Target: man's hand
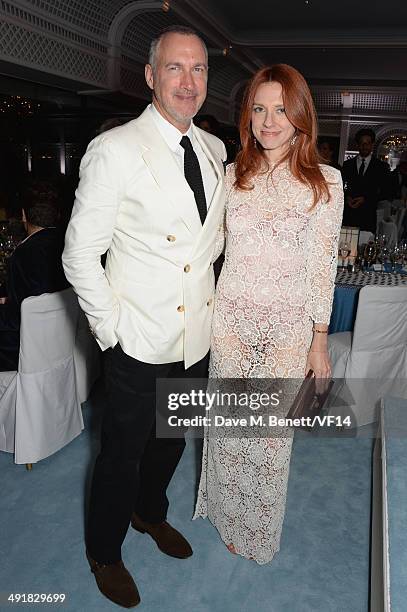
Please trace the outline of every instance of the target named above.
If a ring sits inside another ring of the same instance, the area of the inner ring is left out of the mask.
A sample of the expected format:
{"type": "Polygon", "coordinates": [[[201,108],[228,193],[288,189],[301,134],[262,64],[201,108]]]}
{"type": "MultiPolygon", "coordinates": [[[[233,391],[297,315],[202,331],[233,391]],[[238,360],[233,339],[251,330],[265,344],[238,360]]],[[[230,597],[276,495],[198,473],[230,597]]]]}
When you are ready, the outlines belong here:
{"type": "Polygon", "coordinates": [[[362,196],[357,196],[359,197],[351,198],[351,203],[349,203],[349,207],[356,209],[363,205],[365,201],[365,198],[362,196]]]}

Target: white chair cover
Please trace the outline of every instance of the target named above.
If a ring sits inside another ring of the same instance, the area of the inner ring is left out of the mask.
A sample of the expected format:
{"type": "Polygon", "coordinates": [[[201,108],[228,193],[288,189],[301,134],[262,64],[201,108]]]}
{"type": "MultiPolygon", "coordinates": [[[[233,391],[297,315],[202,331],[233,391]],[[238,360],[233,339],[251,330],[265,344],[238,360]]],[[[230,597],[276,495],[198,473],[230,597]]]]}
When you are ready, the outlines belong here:
{"type": "Polygon", "coordinates": [[[74,356],[77,390],[80,404],[88,399],[93,384],[100,374],[100,350],[94,338],[90,332],[89,325],[86,316],[80,308],[78,319],[78,323],[76,337],[75,341],[74,356]]]}
{"type": "Polygon", "coordinates": [[[359,231],[358,245],[366,245],[370,240],[374,241],[375,237],[373,233],[368,231],[359,231]]]}
{"type": "Polygon", "coordinates": [[[17,378],[17,371],[8,371],[6,372],[0,372],[0,450],[7,452],[14,452],[15,428],[15,398],[17,378]]]}
{"type": "Polygon", "coordinates": [[[398,240],[398,229],[397,224],[393,221],[389,221],[387,222],[383,220],[378,223],[378,235],[385,235],[387,240],[387,244],[389,248],[393,248],[398,240]]]}
{"type": "Polygon", "coordinates": [[[407,399],[407,287],[386,287],[368,286],[361,289],[350,351],[343,340],[343,334],[333,334],[329,336],[330,352],[334,375],[339,375],[345,359],[344,382],[353,399],[350,408],[355,413],[357,427],[375,422],[378,417],[378,410],[381,398],[387,394],[395,395],[407,399]],[[339,368],[334,361],[335,357],[339,363],[339,368]]]}
{"type": "MultiPolygon", "coordinates": [[[[74,346],[79,308],[77,299],[71,288],[61,292],[27,298],[21,305],[21,321],[19,367],[8,388],[0,399],[0,415],[4,405],[8,407],[10,416],[14,404],[15,414],[14,450],[16,463],[34,463],[52,454],[68,443],[83,430],[83,421],[76,389],[74,361],[74,346]],[[10,390],[15,380],[14,390],[10,390]]],[[[0,450],[12,450],[8,441],[7,447],[0,450]]]]}
{"type": "Polygon", "coordinates": [[[351,348],[352,338],[352,333],[348,331],[346,332],[337,332],[328,336],[328,347],[331,363],[332,373],[332,377],[340,379],[344,378],[345,374],[346,366],[351,348]]]}
{"type": "Polygon", "coordinates": [[[378,202],[377,206],[377,210],[383,211],[383,218],[389,217],[391,215],[391,211],[392,203],[388,200],[382,200],[378,202]]]}
{"type": "Polygon", "coordinates": [[[397,226],[398,233],[398,237],[399,241],[402,237],[403,229],[403,223],[406,212],[406,208],[405,207],[403,208],[398,208],[395,217],[395,222],[397,226]]]}

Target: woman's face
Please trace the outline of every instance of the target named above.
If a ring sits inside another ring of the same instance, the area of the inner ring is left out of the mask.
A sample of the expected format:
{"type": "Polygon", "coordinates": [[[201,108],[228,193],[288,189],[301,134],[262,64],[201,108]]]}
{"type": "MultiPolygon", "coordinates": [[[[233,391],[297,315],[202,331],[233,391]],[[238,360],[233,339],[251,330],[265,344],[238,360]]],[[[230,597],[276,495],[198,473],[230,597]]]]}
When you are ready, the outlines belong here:
{"type": "Polygon", "coordinates": [[[264,149],[270,162],[276,162],[286,153],[295,132],[295,128],[286,117],[283,101],[281,84],[274,81],[260,84],[255,94],[252,112],[252,131],[254,136],[264,149]]]}

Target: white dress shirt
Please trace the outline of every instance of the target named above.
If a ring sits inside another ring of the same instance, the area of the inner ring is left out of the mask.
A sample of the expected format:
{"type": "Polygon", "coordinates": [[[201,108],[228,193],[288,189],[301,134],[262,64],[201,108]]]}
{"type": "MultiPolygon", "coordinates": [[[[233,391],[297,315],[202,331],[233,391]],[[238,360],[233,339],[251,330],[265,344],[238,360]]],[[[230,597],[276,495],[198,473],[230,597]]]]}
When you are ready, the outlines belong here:
{"type": "Polygon", "coordinates": [[[195,127],[192,122],[187,132],[183,134],[174,126],[163,117],[155,107],[153,103],[148,106],[151,110],[154,122],[166,143],[173,153],[183,175],[184,173],[184,149],[180,146],[181,137],[188,136],[199,161],[203,182],[207,207],[209,209],[217,184],[217,177],[215,171],[194,134],[195,127]]]}
{"type": "Polygon", "coordinates": [[[357,165],[357,169],[358,173],[363,159],[364,159],[365,165],[363,176],[366,172],[372,157],[372,154],[369,154],[368,156],[364,158],[360,156],[360,155],[357,156],[356,161],[357,165]]]}

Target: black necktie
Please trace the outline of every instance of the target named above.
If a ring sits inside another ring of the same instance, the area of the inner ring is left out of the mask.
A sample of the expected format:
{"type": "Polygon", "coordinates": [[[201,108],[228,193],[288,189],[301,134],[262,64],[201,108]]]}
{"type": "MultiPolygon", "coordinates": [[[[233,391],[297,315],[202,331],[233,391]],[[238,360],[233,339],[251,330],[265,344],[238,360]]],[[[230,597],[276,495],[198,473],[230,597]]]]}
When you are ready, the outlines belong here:
{"type": "Polygon", "coordinates": [[[360,164],[358,175],[359,177],[363,177],[365,169],[365,161],[366,160],[362,159],[361,166],[360,164]]]}
{"type": "Polygon", "coordinates": [[[207,212],[207,208],[204,187],[199,162],[196,154],[194,151],[189,137],[183,136],[180,143],[184,150],[184,174],[187,181],[193,192],[201,221],[202,225],[204,223],[207,212]]]}

